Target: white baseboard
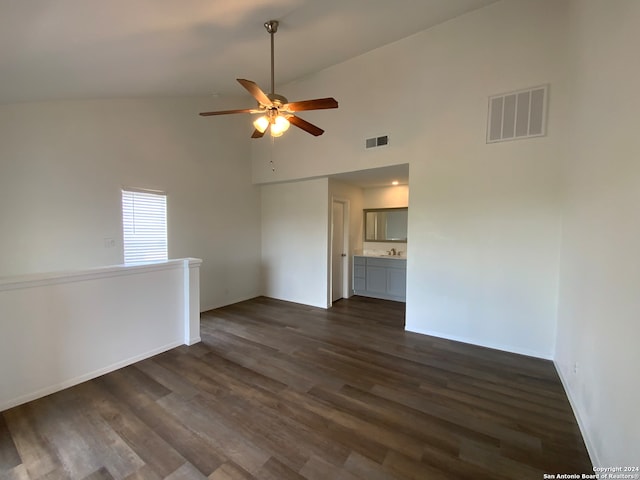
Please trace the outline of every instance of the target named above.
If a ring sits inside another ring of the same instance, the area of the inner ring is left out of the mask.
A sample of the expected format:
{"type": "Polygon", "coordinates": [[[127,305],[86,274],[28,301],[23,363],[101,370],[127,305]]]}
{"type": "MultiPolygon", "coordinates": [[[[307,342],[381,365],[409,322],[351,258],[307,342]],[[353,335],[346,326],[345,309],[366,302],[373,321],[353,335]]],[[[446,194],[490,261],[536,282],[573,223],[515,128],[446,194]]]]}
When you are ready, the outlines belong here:
{"type": "Polygon", "coordinates": [[[53,384],[38,390],[4,402],[0,406],[0,411],[6,410],[68,388],[135,363],[172,349],[184,344],[181,340],[163,346],[145,353],[126,359],[96,370],[59,383],[53,384]]]}
{"type": "Polygon", "coordinates": [[[567,380],[557,362],[554,359],[553,363],[557,372],[577,422],[582,436],[584,440],[586,448],[592,464],[594,467],[598,466],[602,466],[602,464],[599,460],[593,443],[588,434],[587,430],[577,407],[567,380]]]}
{"type": "Polygon", "coordinates": [[[200,313],[202,313],[219,308],[241,302],[249,300],[262,296],[262,294],[256,294],[252,295],[239,297],[229,300],[224,303],[211,305],[207,306],[200,307],[200,313]]]}
{"type": "Polygon", "coordinates": [[[553,360],[553,356],[536,351],[509,346],[485,343],[479,342],[474,339],[459,336],[444,334],[437,332],[419,329],[412,329],[405,327],[405,330],[411,332],[460,342],[483,347],[532,357],[548,360],[553,360]]]}

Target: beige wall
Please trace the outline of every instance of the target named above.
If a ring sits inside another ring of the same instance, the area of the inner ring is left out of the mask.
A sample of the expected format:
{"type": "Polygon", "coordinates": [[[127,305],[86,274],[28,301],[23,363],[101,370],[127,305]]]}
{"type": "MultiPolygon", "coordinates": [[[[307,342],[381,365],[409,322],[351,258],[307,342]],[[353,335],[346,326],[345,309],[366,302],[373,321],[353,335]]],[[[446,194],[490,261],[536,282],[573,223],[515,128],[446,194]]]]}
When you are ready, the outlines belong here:
{"type": "Polygon", "coordinates": [[[568,92],[572,105],[567,143],[559,315],[555,359],[582,428],[592,459],[597,466],[638,466],[640,446],[640,385],[637,380],[640,351],[638,347],[640,308],[640,256],[637,249],[640,244],[640,138],[637,131],[639,106],[640,65],[637,60],[637,46],[640,42],[640,2],[633,0],[599,1],[595,0],[576,0],[571,3],[569,80],[571,88],[568,92]]]}
{"type": "Polygon", "coordinates": [[[261,186],[262,224],[262,287],[265,295],[274,298],[326,308],[329,304],[328,293],[329,209],[329,195],[328,178],[261,186]]]}
{"type": "Polygon", "coordinates": [[[238,119],[230,118],[223,122],[198,117],[197,113],[212,102],[207,98],[155,100],[106,100],[0,105],[0,276],[83,268],[123,263],[120,189],[124,186],[166,190],[168,197],[169,258],[198,257],[204,260],[201,271],[201,308],[206,309],[259,295],[259,189],[248,182],[251,174],[249,146],[238,119]],[[115,239],[115,247],[106,249],[104,238],[115,239]]]}
{"type": "Polygon", "coordinates": [[[385,187],[367,188],[363,189],[364,209],[379,208],[390,208],[407,207],[409,199],[409,188],[405,185],[399,185],[397,186],[385,187]]]}

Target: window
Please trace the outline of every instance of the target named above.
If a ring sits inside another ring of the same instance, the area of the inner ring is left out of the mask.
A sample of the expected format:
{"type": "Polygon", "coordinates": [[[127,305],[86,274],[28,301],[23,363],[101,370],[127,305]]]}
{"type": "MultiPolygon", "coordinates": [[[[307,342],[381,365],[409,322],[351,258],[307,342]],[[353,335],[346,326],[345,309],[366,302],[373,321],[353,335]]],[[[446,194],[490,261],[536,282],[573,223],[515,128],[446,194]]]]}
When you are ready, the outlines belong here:
{"type": "Polygon", "coordinates": [[[122,189],[124,264],[137,264],[156,261],[168,260],[166,208],[166,194],[162,192],[134,189],[122,189]]]}

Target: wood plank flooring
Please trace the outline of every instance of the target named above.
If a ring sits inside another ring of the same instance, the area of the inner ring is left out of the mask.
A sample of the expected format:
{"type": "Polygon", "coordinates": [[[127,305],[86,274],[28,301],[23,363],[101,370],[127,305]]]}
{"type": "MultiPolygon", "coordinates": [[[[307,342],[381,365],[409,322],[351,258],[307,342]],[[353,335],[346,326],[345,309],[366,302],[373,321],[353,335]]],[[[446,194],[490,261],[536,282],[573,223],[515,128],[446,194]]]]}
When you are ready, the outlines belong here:
{"type": "Polygon", "coordinates": [[[338,301],[329,311],[261,297],[202,314],[202,343],[189,347],[181,347],[77,386],[0,413],[0,479],[152,479],[271,480],[510,479],[542,479],[544,473],[588,473],[593,471],[575,420],[551,362],[404,332],[404,304],[360,297],[338,301]]]}

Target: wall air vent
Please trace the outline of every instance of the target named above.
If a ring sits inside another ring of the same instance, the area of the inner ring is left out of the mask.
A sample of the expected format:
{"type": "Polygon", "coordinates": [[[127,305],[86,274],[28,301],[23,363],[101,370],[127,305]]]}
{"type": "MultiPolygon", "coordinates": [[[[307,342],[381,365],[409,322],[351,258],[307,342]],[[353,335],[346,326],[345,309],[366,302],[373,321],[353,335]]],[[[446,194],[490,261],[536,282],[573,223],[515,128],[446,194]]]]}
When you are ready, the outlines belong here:
{"type": "Polygon", "coordinates": [[[389,139],[387,135],[384,136],[374,137],[366,139],[365,146],[367,149],[376,147],[387,146],[389,143],[389,139]]]}
{"type": "Polygon", "coordinates": [[[548,89],[548,85],[544,85],[514,92],[489,97],[487,133],[487,143],[493,143],[497,142],[542,136],[546,135],[546,116],[548,89]]]}

